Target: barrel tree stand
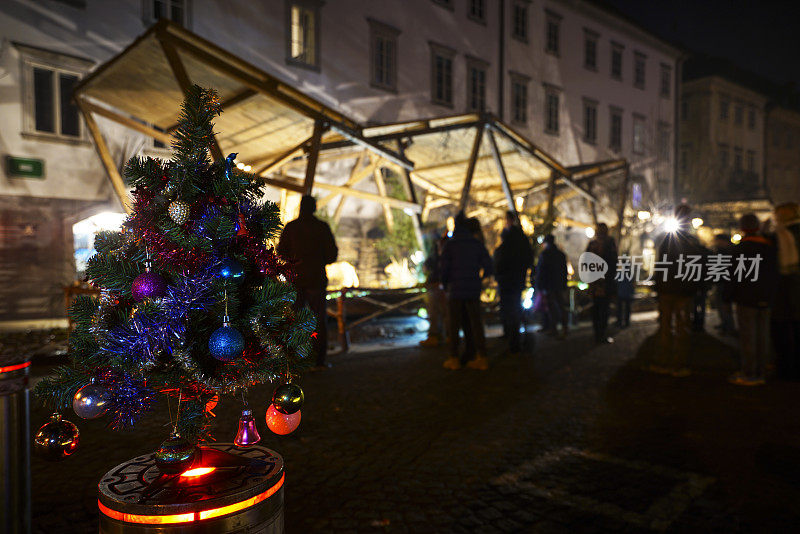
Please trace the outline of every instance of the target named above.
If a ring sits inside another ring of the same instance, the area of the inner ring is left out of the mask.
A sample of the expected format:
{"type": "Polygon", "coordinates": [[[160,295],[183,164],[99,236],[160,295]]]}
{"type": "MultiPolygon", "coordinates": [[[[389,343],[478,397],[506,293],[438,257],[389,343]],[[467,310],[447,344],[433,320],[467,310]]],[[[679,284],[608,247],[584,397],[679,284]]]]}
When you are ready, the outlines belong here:
{"type": "Polygon", "coordinates": [[[284,472],[283,459],[272,450],[258,446],[242,449],[232,444],[212,444],[201,447],[190,469],[180,475],[164,475],[156,467],[153,454],[138,457],[119,465],[104,475],[99,484],[100,534],[178,534],[283,534],[283,492],[284,472]]]}

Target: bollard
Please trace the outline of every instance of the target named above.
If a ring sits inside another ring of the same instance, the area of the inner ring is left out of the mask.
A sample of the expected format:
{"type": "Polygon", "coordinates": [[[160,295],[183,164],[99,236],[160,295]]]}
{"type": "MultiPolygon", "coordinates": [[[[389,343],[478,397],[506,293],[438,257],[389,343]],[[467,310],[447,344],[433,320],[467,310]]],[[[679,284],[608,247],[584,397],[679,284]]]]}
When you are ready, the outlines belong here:
{"type": "Polygon", "coordinates": [[[283,491],[284,473],[283,460],[278,454],[264,447],[256,446],[243,449],[231,444],[213,444],[201,447],[191,468],[179,475],[162,475],[156,466],[152,453],[127,461],[106,473],[99,485],[100,534],[283,534],[283,491]]]}
{"type": "Polygon", "coordinates": [[[0,534],[27,534],[31,532],[30,434],[28,374],[31,363],[26,357],[18,358],[9,358],[0,356],[0,502],[0,534]]]}

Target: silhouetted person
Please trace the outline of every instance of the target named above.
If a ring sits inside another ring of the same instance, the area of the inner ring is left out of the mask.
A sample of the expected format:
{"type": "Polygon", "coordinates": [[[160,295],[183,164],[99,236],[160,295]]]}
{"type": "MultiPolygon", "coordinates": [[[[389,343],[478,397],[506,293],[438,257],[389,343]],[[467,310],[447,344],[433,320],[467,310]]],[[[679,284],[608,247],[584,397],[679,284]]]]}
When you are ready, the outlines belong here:
{"type": "MultiPolygon", "coordinates": [[[[716,328],[724,335],[736,335],[736,328],[733,314],[732,299],[732,286],[730,281],[720,280],[714,284],[714,289],[712,295],[712,303],[716,307],[720,322],[716,328]]],[[[713,250],[713,254],[732,255],[731,235],[727,234],[718,234],[714,236],[713,250]]]]}
{"type": "Polygon", "coordinates": [[[678,377],[687,376],[691,373],[687,366],[690,321],[689,316],[695,293],[703,277],[702,269],[697,275],[685,276],[679,270],[680,260],[687,261],[690,256],[700,256],[700,266],[703,260],[702,247],[696,238],[689,233],[691,210],[689,206],[682,205],[675,209],[675,217],[677,221],[677,229],[665,236],[657,251],[656,262],[667,262],[660,272],[654,272],[659,307],[660,335],[660,354],[656,364],[650,367],[652,371],[672,375],[678,377]]]}
{"type": "Polygon", "coordinates": [[[501,234],[501,242],[494,253],[494,270],[500,296],[500,314],[504,332],[509,345],[509,351],[512,355],[517,354],[521,351],[521,342],[520,329],[522,322],[521,294],[525,286],[527,275],[533,260],[533,252],[529,241],[519,225],[516,213],[508,211],[505,218],[505,227],[501,234]]]}
{"type": "Polygon", "coordinates": [[[546,327],[550,333],[557,334],[558,325],[559,321],[562,326],[561,338],[566,337],[568,330],[569,314],[567,304],[567,284],[568,276],[566,255],[557,246],[553,235],[549,234],[544,237],[544,248],[539,255],[534,275],[534,286],[544,300],[548,311],[548,320],[546,327]]]}
{"type": "Polygon", "coordinates": [[[474,343],[476,354],[475,358],[467,363],[467,367],[483,370],[488,369],[485,334],[481,316],[480,297],[482,286],[482,278],[492,274],[492,261],[484,245],[470,230],[469,224],[462,212],[456,219],[453,237],[445,243],[442,253],[442,281],[448,296],[449,317],[450,357],[443,363],[446,369],[457,369],[461,367],[458,351],[459,347],[459,331],[463,323],[468,323],[469,327],[465,331],[465,339],[474,343]]]}
{"type": "MultiPolygon", "coordinates": [[[[617,280],[617,326],[620,328],[627,328],[630,324],[631,309],[635,294],[635,282],[632,273],[630,275],[622,276],[620,280],[617,280]]],[[[630,259],[625,260],[627,265],[627,269],[631,270],[630,259]]]]}
{"type": "Polygon", "coordinates": [[[317,367],[326,367],[327,339],[327,326],[326,297],[327,279],[325,266],[336,261],[338,252],[334,237],[328,224],[315,217],[316,201],[311,195],[304,195],[301,200],[298,218],[286,224],[281,235],[277,249],[279,254],[295,262],[297,294],[296,306],[308,305],[314,314],[317,322],[316,335],[313,340],[317,367]]]}
{"type": "Polygon", "coordinates": [[[777,371],[780,378],[791,380],[800,380],[800,210],[797,203],[791,202],[779,205],[775,209],[775,240],[777,244],[779,276],[777,294],[772,312],[772,330],[777,359],[777,371]]]}
{"type": "Polygon", "coordinates": [[[608,226],[604,223],[599,223],[596,228],[595,237],[588,245],[587,250],[601,257],[609,266],[603,277],[589,284],[589,293],[593,298],[592,317],[595,341],[599,343],[610,343],[614,340],[607,335],[607,330],[609,315],[610,300],[614,297],[616,290],[615,272],[617,261],[617,250],[615,240],[609,236],[608,226]]]}
{"type": "Polygon", "coordinates": [[[429,326],[427,338],[420,341],[420,345],[428,347],[437,347],[445,340],[447,326],[446,315],[446,297],[443,290],[441,280],[441,251],[446,239],[446,233],[443,237],[435,233],[431,236],[434,238],[430,253],[423,264],[423,271],[426,276],[425,286],[426,290],[426,301],[429,326]]]}
{"type": "Polygon", "coordinates": [[[760,222],[756,215],[750,213],[741,217],[740,226],[743,236],[740,242],[733,249],[733,295],[739,327],[741,362],[740,371],[730,378],[730,382],[737,385],[764,385],[770,347],[770,309],[772,305],[777,285],[777,272],[776,251],[772,241],[759,233],[760,222]],[[758,262],[757,273],[754,269],[753,262],[758,262]]]}

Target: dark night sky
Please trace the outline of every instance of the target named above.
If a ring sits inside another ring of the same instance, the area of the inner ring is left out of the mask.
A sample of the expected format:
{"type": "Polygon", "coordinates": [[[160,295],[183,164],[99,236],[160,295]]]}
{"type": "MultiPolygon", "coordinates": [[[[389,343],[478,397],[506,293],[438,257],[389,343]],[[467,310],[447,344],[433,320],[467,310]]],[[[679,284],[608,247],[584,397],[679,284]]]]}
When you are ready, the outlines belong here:
{"type": "Polygon", "coordinates": [[[650,30],[672,42],[707,55],[724,58],[745,69],[778,84],[795,83],[795,89],[800,89],[800,21],[791,1],[759,0],[744,1],[740,0],[604,0],[609,4],[650,30]]]}

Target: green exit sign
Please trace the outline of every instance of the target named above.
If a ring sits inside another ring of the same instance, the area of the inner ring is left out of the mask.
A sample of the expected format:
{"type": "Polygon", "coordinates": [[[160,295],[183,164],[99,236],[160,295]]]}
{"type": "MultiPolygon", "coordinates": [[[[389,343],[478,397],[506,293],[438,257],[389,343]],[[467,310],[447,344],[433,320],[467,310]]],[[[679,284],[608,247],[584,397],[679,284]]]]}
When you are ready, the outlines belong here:
{"type": "Polygon", "coordinates": [[[44,178],[44,161],[40,159],[24,158],[9,156],[7,156],[7,172],[9,177],[24,178],[44,178]]]}

